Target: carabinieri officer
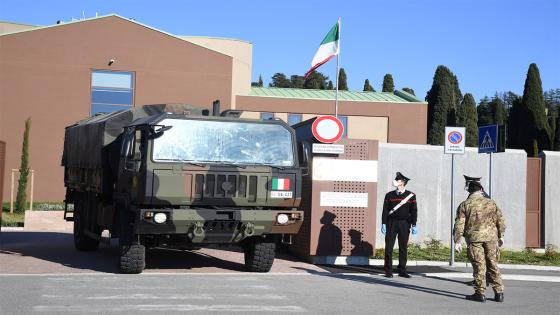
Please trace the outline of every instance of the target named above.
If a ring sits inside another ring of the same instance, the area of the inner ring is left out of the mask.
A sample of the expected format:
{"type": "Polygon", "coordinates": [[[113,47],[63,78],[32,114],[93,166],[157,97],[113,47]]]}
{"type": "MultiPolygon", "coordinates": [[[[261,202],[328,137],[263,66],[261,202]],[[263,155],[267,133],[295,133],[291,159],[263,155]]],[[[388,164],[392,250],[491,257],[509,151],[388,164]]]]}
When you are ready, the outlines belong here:
{"type": "Polygon", "coordinates": [[[398,273],[400,277],[408,278],[412,277],[406,272],[407,256],[407,249],[409,236],[411,229],[413,236],[417,234],[416,222],[417,220],[417,205],[415,193],[404,189],[410,179],[397,171],[393,185],[396,189],[387,193],[384,200],[381,231],[385,236],[385,260],[384,264],[385,276],[389,278],[393,278],[392,255],[395,242],[398,235],[399,253],[399,258],[398,273]]]}

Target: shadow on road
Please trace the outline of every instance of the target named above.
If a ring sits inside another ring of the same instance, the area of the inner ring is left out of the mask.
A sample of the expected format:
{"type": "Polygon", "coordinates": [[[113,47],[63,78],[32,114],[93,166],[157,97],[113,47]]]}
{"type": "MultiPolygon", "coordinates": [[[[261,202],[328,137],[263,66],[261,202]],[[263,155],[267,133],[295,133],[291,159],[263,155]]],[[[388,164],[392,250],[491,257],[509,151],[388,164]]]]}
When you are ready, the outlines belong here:
{"type": "MultiPolygon", "coordinates": [[[[0,241],[0,257],[3,261],[2,272],[8,272],[12,269],[16,271],[24,271],[33,270],[35,263],[27,261],[25,266],[13,266],[18,263],[17,257],[26,256],[76,269],[110,273],[119,273],[117,264],[119,255],[118,247],[113,240],[111,247],[100,244],[98,251],[88,252],[77,251],[74,246],[73,235],[69,233],[51,232],[25,232],[16,232],[2,233],[0,241]]],[[[146,261],[146,270],[155,269],[191,269],[209,267],[214,267],[220,269],[239,271],[244,269],[243,264],[225,260],[196,251],[180,251],[164,249],[154,249],[148,251],[146,261]]]]}
{"type": "Polygon", "coordinates": [[[305,268],[297,267],[295,268],[307,272],[311,274],[335,278],[340,279],[353,281],[371,284],[383,285],[398,288],[412,290],[434,295],[443,296],[464,300],[465,295],[463,293],[459,293],[448,291],[406,283],[396,281],[384,278],[374,278],[370,276],[351,274],[324,272],[319,272],[305,268]]]}

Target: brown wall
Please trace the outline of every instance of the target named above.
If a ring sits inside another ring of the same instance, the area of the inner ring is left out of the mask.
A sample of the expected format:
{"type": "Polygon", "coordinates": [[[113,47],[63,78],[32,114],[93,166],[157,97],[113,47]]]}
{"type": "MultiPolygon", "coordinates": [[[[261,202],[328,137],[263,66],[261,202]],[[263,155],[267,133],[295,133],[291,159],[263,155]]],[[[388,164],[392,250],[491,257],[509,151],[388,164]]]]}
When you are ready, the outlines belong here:
{"type": "MultiPolygon", "coordinates": [[[[213,100],[220,99],[224,109],[230,107],[232,91],[232,58],[173,37],[116,16],[102,18],[66,24],[37,30],[0,36],[0,139],[5,140],[8,148],[5,169],[19,168],[21,145],[25,119],[31,116],[32,122],[30,137],[30,167],[35,170],[35,201],[60,200],[64,199],[63,170],[60,166],[65,126],[89,116],[90,110],[90,99],[91,69],[130,71],[135,72],[135,105],[155,103],[186,103],[210,108],[213,100]],[[112,66],[107,66],[110,59],[116,60],[112,66]]],[[[9,187],[9,183],[4,178],[4,188],[9,187]]],[[[4,200],[8,200],[8,195],[4,189],[4,200]]]]}
{"type": "MultiPolygon", "coordinates": [[[[346,115],[350,116],[355,115],[381,117],[388,117],[388,142],[393,143],[420,144],[426,144],[427,124],[427,103],[394,103],[372,102],[359,102],[339,101],[339,115],[346,115]]],[[[250,111],[273,112],[305,113],[334,114],[334,101],[330,100],[319,100],[265,97],[249,96],[237,96],[237,109],[250,111]]]]}

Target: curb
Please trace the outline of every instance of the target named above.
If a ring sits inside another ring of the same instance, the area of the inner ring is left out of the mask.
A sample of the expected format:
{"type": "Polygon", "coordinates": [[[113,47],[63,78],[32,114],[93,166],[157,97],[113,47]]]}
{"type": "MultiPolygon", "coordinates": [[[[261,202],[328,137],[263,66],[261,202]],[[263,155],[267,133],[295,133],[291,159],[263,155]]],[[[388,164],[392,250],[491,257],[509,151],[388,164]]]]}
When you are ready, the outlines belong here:
{"type": "Polygon", "coordinates": [[[24,228],[22,227],[0,227],[0,231],[4,231],[8,232],[13,231],[24,231],[24,228]]]}
{"type": "MultiPolygon", "coordinates": [[[[527,270],[550,271],[560,271],[560,266],[553,266],[531,265],[509,264],[497,264],[501,269],[522,270],[527,270]]],[[[412,260],[407,262],[407,266],[443,266],[450,267],[449,262],[439,261],[422,261],[412,260]]],[[[382,266],[384,265],[384,260],[378,259],[369,259],[369,265],[382,266]]],[[[456,262],[453,267],[472,267],[470,263],[466,262],[456,262]]],[[[394,260],[392,265],[397,265],[399,260],[394,260]]]]}

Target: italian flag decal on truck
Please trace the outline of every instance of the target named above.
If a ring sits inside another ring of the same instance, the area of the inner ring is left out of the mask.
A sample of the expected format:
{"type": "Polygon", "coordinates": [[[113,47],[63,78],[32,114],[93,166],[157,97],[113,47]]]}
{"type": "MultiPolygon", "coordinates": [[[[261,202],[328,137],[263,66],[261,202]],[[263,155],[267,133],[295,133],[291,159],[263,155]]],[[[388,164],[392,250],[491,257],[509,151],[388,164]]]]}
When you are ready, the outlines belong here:
{"type": "Polygon", "coordinates": [[[290,189],[290,179],[286,178],[272,178],[271,198],[292,198],[292,192],[290,189]]]}

